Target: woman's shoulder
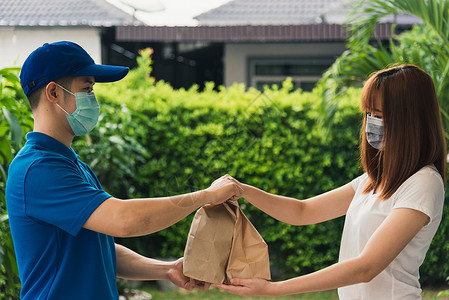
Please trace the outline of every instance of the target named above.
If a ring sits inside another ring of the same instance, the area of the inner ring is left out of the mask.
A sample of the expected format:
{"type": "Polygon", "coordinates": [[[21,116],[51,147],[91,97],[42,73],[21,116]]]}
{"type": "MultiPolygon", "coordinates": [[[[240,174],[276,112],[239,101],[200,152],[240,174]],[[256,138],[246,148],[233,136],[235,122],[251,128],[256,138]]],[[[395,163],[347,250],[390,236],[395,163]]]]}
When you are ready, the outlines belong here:
{"type": "Polygon", "coordinates": [[[432,164],[433,165],[429,165],[425,166],[412,175],[410,177],[407,181],[411,181],[414,184],[421,184],[425,185],[432,184],[441,185],[444,189],[444,183],[442,178],[440,174],[434,165],[432,164]]]}
{"type": "Polygon", "coordinates": [[[422,212],[429,216],[431,221],[436,220],[438,221],[441,216],[441,213],[444,201],[444,185],[442,177],[434,166],[430,165],[431,166],[426,166],[420,169],[402,184],[392,197],[394,208],[399,208],[403,207],[407,208],[411,208],[422,212]]]}
{"type": "Polygon", "coordinates": [[[412,195],[418,195],[429,196],[434,195],[438,198],[444,197],[444,184],[443,180],[441,176],[437,170],[433,165],[429,165],[422,168],[408,178],[398,189],[395,194],[398,196],[405,196],[409,197],[412,195]]]}

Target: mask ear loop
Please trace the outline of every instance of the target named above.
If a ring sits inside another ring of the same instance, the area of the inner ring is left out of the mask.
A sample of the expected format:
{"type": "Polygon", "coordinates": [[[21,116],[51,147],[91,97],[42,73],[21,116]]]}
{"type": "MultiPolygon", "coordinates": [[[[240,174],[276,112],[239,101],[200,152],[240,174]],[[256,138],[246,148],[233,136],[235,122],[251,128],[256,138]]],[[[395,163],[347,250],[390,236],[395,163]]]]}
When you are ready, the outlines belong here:
{"type": "Polygon", "coordinates": [[[56,104],[57,106],[68,115],[70,114],[57,103],[56,104]]]}
{"type": "Polygon", "coordinates": [[[55,82],[55,84],[61,88],[65,91],[69,93],[70,93],[70,94],[75,96],[76,95],[62,86],[55,82]]]}
{"type": "MultiPolygon", "coordinates": [[[[55,84],[65,91],[69,93],[74,96],[75,96],[75,94],[71,92],[62,86],[55,82],[55,84]]],[[[57,103],[56,104],[57,106],[68,115],[71,115],[57,103]]]]}

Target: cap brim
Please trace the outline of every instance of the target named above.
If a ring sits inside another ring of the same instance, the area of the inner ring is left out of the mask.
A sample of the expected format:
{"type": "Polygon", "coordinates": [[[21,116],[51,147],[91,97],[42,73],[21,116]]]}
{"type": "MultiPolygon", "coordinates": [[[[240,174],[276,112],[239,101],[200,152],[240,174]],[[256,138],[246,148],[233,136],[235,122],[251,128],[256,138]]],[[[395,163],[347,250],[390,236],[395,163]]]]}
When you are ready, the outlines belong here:
{"type": "Polygon", "coordinates": [[[70,75],[79,76],[94,76],[96,82],[112,82],[120,80],[126,76],[129,72],[129,68],[125,67],[117,66],[105,65],[94,64],[87,66],[70,75]]]}

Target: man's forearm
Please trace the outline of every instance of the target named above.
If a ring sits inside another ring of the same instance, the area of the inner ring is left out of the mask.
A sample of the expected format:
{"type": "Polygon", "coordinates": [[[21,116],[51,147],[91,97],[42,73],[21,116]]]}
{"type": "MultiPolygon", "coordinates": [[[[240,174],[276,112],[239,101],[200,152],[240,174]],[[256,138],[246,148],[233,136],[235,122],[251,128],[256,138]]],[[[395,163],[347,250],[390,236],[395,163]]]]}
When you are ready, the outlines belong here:
{"type": "Polygon", "coordinates": [[[174,224],[207,203],[214,204],[218,204],[230,199],[238,198],[241,194],[243,190],[238,183],[232,180],[229,175],[225,175],[214,181],[210,187],[204,190],[181,195],[158,198],[136,199],[122,200],[112,197],[107,199],[97,207],[84,224],[84,228],[117,237],[129,237],[145,235],[153,233],[168,227],[174,224]]]}
{"type": "Polygon", "coordinates": [[[125,279],[136,280],[168,280],[168,272],[173,266],[173,262],[166,262],[142,256],[123,246],[116,244],[117,264],[117,277],[125,279]]]}
{"type": "Polygon", "coordinates": [[[196,192],[169,197],[146,199],[136,199],[122,200],[124,205],[123,210],[124,213],[123,218],[127,228],[125,234],[127,236],[139,236],[153,233],[166,228],[174,224],[208,202],[209,202],[208,192],[204,190],[196,192]]]}
{"type": "Polygon", "coordinates": [[[171,226],[191,213],[206,203],[210,198],[207,191],[202,191],[170,197],[157,198],[137,199],[122,200],[112,197],[106,200],[95,210],[84,224],[84,228],[117,237],[127,237],[140,236],[150,234],[171,226]]]}

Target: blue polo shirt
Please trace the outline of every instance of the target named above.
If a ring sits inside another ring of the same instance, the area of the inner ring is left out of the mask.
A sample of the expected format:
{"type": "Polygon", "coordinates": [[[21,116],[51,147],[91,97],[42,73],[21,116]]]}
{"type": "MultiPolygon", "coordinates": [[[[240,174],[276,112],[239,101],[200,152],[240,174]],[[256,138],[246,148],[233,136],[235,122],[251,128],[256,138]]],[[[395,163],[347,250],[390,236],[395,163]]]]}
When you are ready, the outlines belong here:
{"type": "Polygon", "coordinates": [[[80,160],[74,151],[58,141],[42,133],[30,132],[27,136],[27,142],[15,157],[10,166],[6,188],[6,199],[11,231],[14,244],[22,287],[21,299],[78,299],[93,299],[100,300],[119,299],[116,283],[116,259],[115,246],[113,237],[85,229],[83,225],[94,210],[105,200],[111,196],[102,189],[98,180],[90,168],[80,160]]]}

